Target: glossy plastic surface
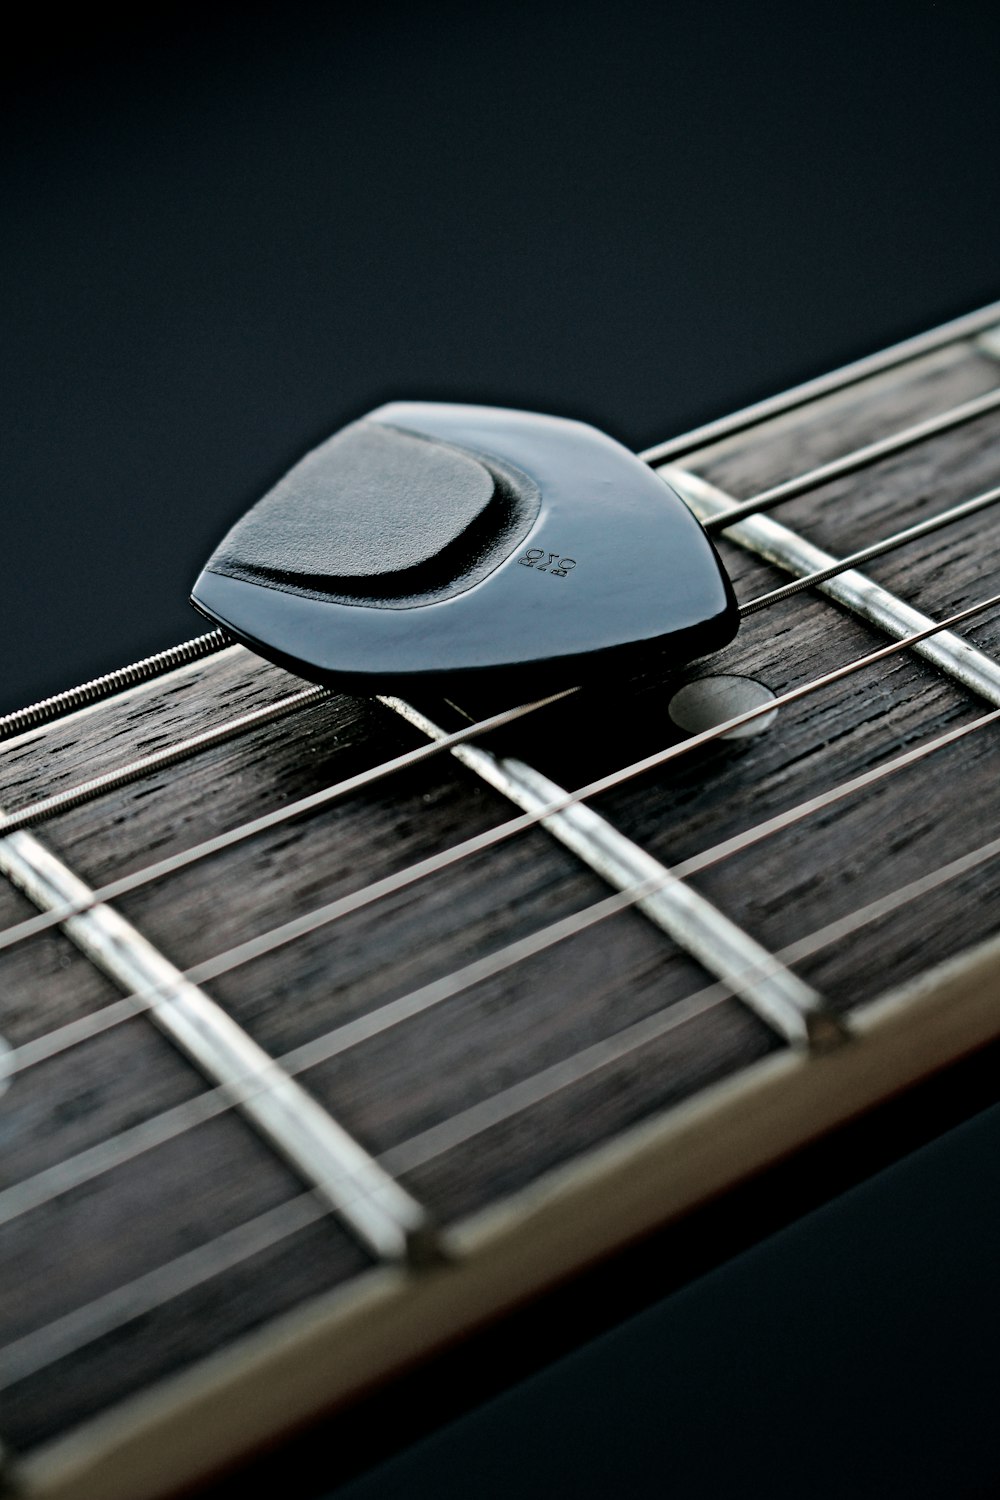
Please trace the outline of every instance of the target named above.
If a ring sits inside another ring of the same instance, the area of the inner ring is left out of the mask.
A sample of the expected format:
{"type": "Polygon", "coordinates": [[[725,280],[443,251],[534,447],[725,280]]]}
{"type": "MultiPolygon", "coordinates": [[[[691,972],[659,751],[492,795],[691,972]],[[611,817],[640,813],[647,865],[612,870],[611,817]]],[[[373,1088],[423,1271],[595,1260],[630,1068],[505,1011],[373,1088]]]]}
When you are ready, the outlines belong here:
{"type": "MultiPolygon", "coordinates": [[[[429,518],[426,547],[410,532],[403,547],[393,529],[406,526],[407,496],[396,466],[384,476],[395,503],[364,504],[379,476],[347,475],[333,441],[315,450],[237,524],[210,559],[192,592],[196,607],[256,650],[308,678],[371,692],[446,685],[454,679],[521,678],[525,694],[573,684],[609,670],[640,670],[652,660],[676,666],[727,644],[739,621],[733,593],[710,540],[680,499],[635,455],[594,428],[575,421],[493,408],[425,403],[391,403],[346,432],[380,427],[440,444],[439,466],[478,486],[474,499],[458,490],[451,513],[429,518]],[[406,556],[412,567],[397,572],[373,563],[369,579],[356,568],[346,589],[342,564],[324,571],[324,560],[345,553],[323,531],[348,524],[354,537],[362,526],[367,555],[406,556]],[[295,507],[307,481],[315,546],[299,525],[295,567],[267,568],[267,533],[299,523],[295,507]],[[459,459],[492,477],[493,495],[489,500],[459,459]]],[[[372,443],[374,468],[380,444],[372,443]]]]}

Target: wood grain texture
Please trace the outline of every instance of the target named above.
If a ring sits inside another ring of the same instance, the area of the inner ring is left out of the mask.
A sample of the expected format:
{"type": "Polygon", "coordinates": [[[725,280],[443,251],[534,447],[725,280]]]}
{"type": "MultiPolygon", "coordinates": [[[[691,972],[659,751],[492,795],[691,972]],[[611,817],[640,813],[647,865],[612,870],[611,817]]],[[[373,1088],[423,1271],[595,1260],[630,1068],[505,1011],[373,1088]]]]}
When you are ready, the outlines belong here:
{"type": "MultiPolygon", "coordinates": [[[[304,1074],[307,1087],[375,1154],[390,1151],[433,1125],[701,988],[709,976],[639,914],[630,911],[304,1074]]],[[[600,898],[606,887],[542,830],[534,831],[217,980],[208,989],[255,1039],[276,1055],[600,898]]],[[[511,806],[445,755],[123,899],[120,910],[180,968],[507,818],[511,806]]],[[[296,1195],[300,1186],[236,1116],[215,1121],[1,1228],[3,1342],[296,1195]]],[[[985,707],[926,663],[905,654],[783,711],[771,732],[682,760],[597,798],[596,809],[669,865],[982,712],[985,707]]],[[[1000,757],[996,733],[986,730],[860,797],[697,876],[696,887],[771,950],[970,849],[995,833],[1000,757]]],[[[377,703],[338,697],[54,820],[41,837],[92,886],[421,743],[419,735],[377,703]]],[[[405,1176],[407,1186],[451,1223],[779,1048],[775,1038],[732,999],[659,1042],[405,1176]]],[[[333,1221],[316,1226],[4,1393],[0,1431],[23,1452],[318,1292],[351,1282],[367,1262],[333,1221]]],[[[200,1077],[140,1018],[18,1077],[0,1105],[4,1182],[15,1182],[200,1091],[200,1077]]],[[[293,679],[238,649],[14,742],[0,753],[0,804],[12,808],[289,691],[293,679]]],[[[690,465],[739,498],[997,384],[1000,368],[962,346],[717,446],[690,465]]],[[[1000,420],[992,416],[781,507],[779,518],[832,551],[846,552],[1000,481],[1000,420]]],[[[801,972],[843,1012],[988,937],[1000,911],[1000,861],[807,962],[801,972]]],[[[569,789],[673,741],[669,680],[653,677],[596,686],[491,738],[492,749],[519,756],[569,789]]],[[[687,673],[746,673],[780,693],[882,643],[878,634],[816,595],[805,594],[748,620],[730,649],[687,673]]],[[[115,991],[58,933],[0,954],[0,1030],[15,1044],[110,1002],[115,991]]],[[[878,561],[870,576],[938,616],[1000,590],[1000,509],[878,561]]],[[[722,540],[723,557],[744,600],[782,582],[779,573],[722,540]]],[[[1000,611],[967,627],[968,637],[994,655],[1000,647],[1000,611]]],[[[0,927],[29,914],[27,902],[1,883],[0,927]]],[[[438,722],[462,722],[454,705],[432,704],[438,722]]],[[[477,716],[504,705],[467,700],[458,707],[477,716]]],[[[526,675],[523,700],[546,689],[526,675]]]]}

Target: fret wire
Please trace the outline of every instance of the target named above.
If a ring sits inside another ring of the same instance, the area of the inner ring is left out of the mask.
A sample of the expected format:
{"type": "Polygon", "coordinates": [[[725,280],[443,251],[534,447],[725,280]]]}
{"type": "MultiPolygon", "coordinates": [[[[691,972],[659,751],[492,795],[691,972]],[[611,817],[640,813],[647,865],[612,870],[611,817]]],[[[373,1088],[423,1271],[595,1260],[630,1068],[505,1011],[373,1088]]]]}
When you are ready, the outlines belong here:
{"type": "Polygon", "coordinates": [[[437,743],[423,744],[377,765],[208,839],[95,889],[87,901],[63,906],[39,914],[0,932],[0,951],[58,925],[98,904],[110,901],[297,817],[319,809],[342,797],[371,785],[389,775],[421,763],[476,736],[482,736],[574,694],[578,689],[573,688],[506,710],[453,732],[437,743]]]}
{"type": "Polygon", "coordinates": [[[260,728],[332,696],[329,688],[312,685],[222,723],[60,792],[10,812],[0,812],[0,838],[82,806],[114,790],[119,789],[250,731],[260,728]]]}
{"type": "MultiPolygon", "coordinates": [[[[353,1137],[301,1087],[205,992],[185,981],[175,966],[112,907],[104,906],[67,924],[67,934],[87,958],[125,992],[155,990],[158,997],[149,1014],[156,1027],[210,1080],[236,1092],[247,1077],[266,1079],[270,1086],[248,1094],[242,1107],[249,1126],[346,1220],[351,1231],[380,1258],[419,1261],[436,1250],[436,1231],[424,1208],[387,1176],[353,1137]]],[[[12,883],[40,905],[76,895],[83,882],[30,835],[22,832],[0,843],[0,865],[12,883]]]]}
{"type": "Polygon", "coordinates": [[[8,740],[57,718],[91,705],[234,645],[235,640],[222,630],[218,629],[174,645],[156,654],[137,661],[13,712],[0,716],[0,741],[8,740]]]}
{"type": "MultiPolygon", "coordinates": [[[[0,1354],[0,1389],[10,1387],[105,1334],[110,1333],[327,1216],[313,1193],[305,1193],[112,1291],[13,1342],[0,1354]]],[[[724,982],[716,981],[683,1000],[539,1072],[382,1153],[378,1164],[395,1176],[415,1169],[623,1058],[724,1003],[732,992],[724,982]]],[[[775,966],[798,961],[1000,856],[1000,837],[798,939],[772,956],[775,966]]]]}
{"type": "MultiPolygon", "coordinates": [[[[762,705],[606,777],[530,813],[522,814],[463,842],[246,941],[184,971],[183,978],[199,986],[339,920],[534,825],[575,802],[620,784],[625,777],[656,766],[749,720],[850,674],[860,666],[890,656],[913,644],[915,637],[907,637],[762,705]]],[[[812,814],[878,782],[999,719],[998,709],[950,730],[861,775],[813,797],[672,868],[652,883],[655,891],[667,880],[681,878],[742,850],[812,814]]],[[[122,1001],[12,1049],[7,1065],[11,1074],[36,1064],[127,1019],[135,1011],[122,1009],[122,1001]]],[[[134,1007],[144,1007],[155,1000],[157,991],[140,991],[126,997],[134,1007]]],[[[944,629],[950,620],[929,629],[944,629]]],[[[916,633],[921,639],[930,631],[916,633]]]]}
{"type": "Polygon", "coordinates": [[[1000,321],[1000,301],[882,350],[812,379],[642,451],[638,456],[652,466],[679,458],[722,439],[750,429],[772,418],[800,408],[820,398],[849,388],[877,375],[984,332],[1000,321]]]}
{"type": "Polygon", "coordinates": [[[715,534],[750,516],[770,511],[783,502],[800,496],[833,480],[856,472],[941,434],[972,421],[1000,407],[1000,388],[996,388],[936,416],[929,418],[890,436],[871,443],[762,491],[734,505],[725,515],[709,518],[701,523],[709,534],[715,534]]]}
{"type": "Polygon", "coordinates": [[[999,485],[924,521],[899,531],[865,548],[839,559],[829,566],[803,576],[740,605],[741,618],[749,616],[894,550],[913,541],[943,529],[1000,502],[999,485]]]}

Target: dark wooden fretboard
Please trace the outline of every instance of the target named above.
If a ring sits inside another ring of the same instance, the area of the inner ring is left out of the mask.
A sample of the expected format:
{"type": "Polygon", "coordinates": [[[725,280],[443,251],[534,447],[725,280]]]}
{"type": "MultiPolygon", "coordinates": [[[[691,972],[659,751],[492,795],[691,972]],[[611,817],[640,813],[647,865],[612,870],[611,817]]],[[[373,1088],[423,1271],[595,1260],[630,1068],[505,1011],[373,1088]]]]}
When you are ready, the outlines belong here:
{"type": "MultiPolygon", "coordinates": [[[[340,914],[332,904],[592,782],[685,740],[669,709],[684,681],[735,675],[782,694],[1000,592],[1000,504],[967,516],[746,618],[735,644],[683,675],[597,685],[291,819],[0,951],[0,1028],[17,1065],[0,1103],[1,1435],[27,1490],[66,1497],[162,1495],[713,1193],[1000,1031],[1000,849],[995,858],[1000,754],[991,712],[1000,706],[1000,607],[785,705],[753,735],[704,744],[432,873],[340,914]],[[185,1037],[184,984],[193,982],[198,1026],[222,1015],[281,1068],[291,1118],[306,1092],[318,1116],[297,1148],[249,1089],[207,1097],[222,1076],[185,1037]],[[323,1152],[337,1159],[337,1129],[358,1146],[357,1197],[389,1195],[368,1221],[322,1173],[323,1152]],[[333,915],[272,950],[212,969],[216,957],[330,905],[333,915]],[[951,741],[834,800],[823,796],[955,731],[951,741]],[[573,932],[575,916],[618,891],[640,898],[573,932]],[[393,1259],[393,1223],[417,1261],[393,1259]]],[[[178,852],[514,705],[472,700],[404,705],[327,694],[0,841],[0,932],[178,852]]],[[[1000,339],[986,332],[949,341],[664,462],[663,474],[703,517],[1000,388],[1000,339]]],[[[743,602],[863,548],[1000,485],[1000,409],[958,423],[741,521],[718,545],[743,602]]],[[[2,807],[16,811],[300,690],[301,683],[235,646],[0,746],[2,807]]],[[[517,701],[539,699],[548,685],[526,670],[517,701]]]]}

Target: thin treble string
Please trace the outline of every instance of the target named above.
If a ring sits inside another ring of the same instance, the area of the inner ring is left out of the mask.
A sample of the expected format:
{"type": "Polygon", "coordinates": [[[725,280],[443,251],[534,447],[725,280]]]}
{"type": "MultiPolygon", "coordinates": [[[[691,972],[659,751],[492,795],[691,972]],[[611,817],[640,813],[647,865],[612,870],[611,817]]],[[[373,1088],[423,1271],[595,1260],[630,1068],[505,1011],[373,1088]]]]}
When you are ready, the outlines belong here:
{"type": "MultiPolygon", "coordinates": [[[[997,503],[1000,499],[999,485],[924,521],[903,529],[869,546],[840,559],[829,566],[806,575],[739,605],[741,617],[749,616],[892,551],[913,541],[948,527],[997,503]]],[[[727,523],[731,520],[731,512],[724,512],[727,523]]]]}
{"type": "Polygon", "coordinates": [[[780,504],[802,495],[836,479],[855,473],[939,435],[971,422],[1000,407],[1000,388],[996,388],[940,414],[924,420],[896,433],[866,445],[775,485],[733,505],[726,513],[708,518],[701,523],[709,534],[720,532],[750,516],[770,511],[780,504]]]}
{"type": "MultiPolygon", "coordinates": [[[[153,1311],[327,1216],[313,1193],[304,1193],[117,1288],[9,1344],[0,1363],[0,1388],[8,1388],[112,1331],[153,1311]]],[[[534,1075],[385,1151],[379,1159],[380,1165],[397,1176],[421,1166],[592,1075],[718,1007],[731,997],[732,986],[717,980],[695,994],[534,1075]]],[[[798,960],[1000,856],[999,838],[788,945],[774,956],[774,967],[798,960]]],[[[745,975],[734,976],[734,984],[756,972],[748,966],[745,975]]]]}
{"type": "MultiPolygon", "coordinates": [[[[961,727],[799,805],[676,866],[600,900],[284,1053],[275,1061],[285,1074],[293,1077],[330,1060],[531,959],[649,898],[672,880],[703,870],[896,773],[1000,717],[1000,709],[971,724],[961,727]]],[[[224,1113],[250,1102],[270,1085],[259,1075],[251,1075],[207,1091],[58,1163],[0,1193],[0,1225],[14,1219],[224,1113]]],[[[670,1026],[689,1018],[689,1006],[699,1008],[704,997],[728,998],[742,980],[763,980],[871,921],[1000,854],[1000,838],[981,847],[815,931],[755,965],[746,965],[728,981],[718,981],[664,1013],[670,1026]]],[[[663,1026],[654,1016],[629,1031],[650,1040],[663,1026]]],[[[388,1169],[397,1174],[418,1163],[392,1161],[388,1169]]],[[[431,1137],[444,1127],[431,1127],[431,1137]]],[[[473,1114],[486,1106],[472,1106],[473,1114]]]]}
{"type": "Polygon", "coordinates": [[[119,789],[217,746],[331,697],[331,690],[317,685],[309,685],[289,695],[225,721],[129,763],[8,813],[0,811],[0,838],[84,805],[114,790],[119,789]]]}
{"type": "MultiPolygon", "coordinates": [[[[122,896],[290,820],[316,810],[399,771],[409,769],[472,738],[484,736],[578,692],[573,688],[509,709],[445,735],[440,741],[424,744],[238,826],[164,858],[129,875],[118,878],[92,891],[87,899],[52,908],[0,932],[0,951],[86,912],[97,905],[122,896]]],[[[0,819],[0,833],[6,831],[0,819]]]]}
{"type": "MultiPolygon", "coordinates": [[[[331,924],[538,823],[578,801],[619,784],[626,776],[621,770],[463,842],[243,942],[186,970],[181,977],[198,986],[331,924]]],[[[805,802],[688,861],[663,877],[669,880],[705,867],[716,857],[724,857],[890,775],[1000,718],[1000,709],[951,730],[859,776],[805,802]]],[[[8,1073],[23,1070],[118,1024],[170,995],[164,987],[134,992],[116,1003],[47,1033],[12,1050],[8,1058],[8,1073]]],[[[721,724],[626,768],[632,774],[662,763],[735,727],[815,689],[819,679],[721,724]]],[[[881,658],[912,644],[912,637],[883,648],[871,656],[881,658]]],[[[842,678],[858,667],[850,662],[821,681],[842,678]]]]}

